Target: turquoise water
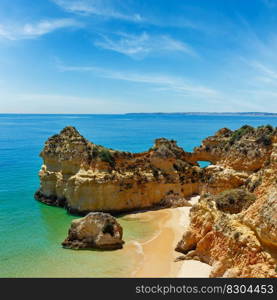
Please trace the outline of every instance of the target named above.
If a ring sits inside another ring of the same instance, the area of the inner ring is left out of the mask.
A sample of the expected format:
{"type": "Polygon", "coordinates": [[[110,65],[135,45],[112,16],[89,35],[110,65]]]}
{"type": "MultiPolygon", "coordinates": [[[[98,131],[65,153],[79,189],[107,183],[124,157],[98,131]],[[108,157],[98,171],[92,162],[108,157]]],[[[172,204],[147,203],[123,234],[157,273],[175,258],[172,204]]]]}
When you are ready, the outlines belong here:
{"type": "MultiPolygon", "coordinates": [[[[127,276],[136,266],[138,257],[133,254],[136,248],[130,248],[130,254],[123,250],[112,252],[86,251],[75,251],[62,249],[60,244],[66,236],[70,222],[74,217],[69,215],[61,208],[49,207],[34,200],[33,195],[39,185],[37,174],[41,164],[41,160],[38,155],[41,150],[46,139],[68,125],[74,126],[88,139],[95,143],[120,150],[139,152],[149,149],[153,144],[154,138],[163,137],[177,140],[179,145],[190,151],[200,143],[202,139],[212,134],[220,128],[225,127],[235,129],[245,124],[256,126],[270,124],[277,127],[277,117],[231,116],[189,116],[177,115],[0,115],[0,261],[0,277],[82,277],[127,276]]],[[[119,219],[124,228],[124,240],[131,245],[132,241],[143,241],[155,233],[155,224],[137,219],[125,218],[119,219]]]]}

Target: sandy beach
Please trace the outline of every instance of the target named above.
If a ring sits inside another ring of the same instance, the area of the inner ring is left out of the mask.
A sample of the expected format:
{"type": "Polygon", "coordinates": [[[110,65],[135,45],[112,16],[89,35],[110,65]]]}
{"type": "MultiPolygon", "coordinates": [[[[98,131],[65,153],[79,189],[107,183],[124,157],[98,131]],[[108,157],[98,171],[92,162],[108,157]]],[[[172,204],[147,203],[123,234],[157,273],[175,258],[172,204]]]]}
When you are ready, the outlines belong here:
{"type": "MultiPolygon", "coordinates": [[[[180,254],[174,250],[178,242],[181,238],[185,230],[189,223],[189,212],[191,207],[180,207],[178,208],[173,208],[154,211],[150,211],[136,214],[136,217],[150,219],[157,223],[159,229],[154,237],[147,241],[141,244],[142,260],[140,263],[140,267],[132,274],[132,277],[181,277],[185,278],[194,277],[208,277],[211,269],[210,266],[201,262],[192,260],[175,262],[174,261],[180,254]]],[[[193,204],[198,201],[198,197],[193,197],[189,202],[193,204]]]]}

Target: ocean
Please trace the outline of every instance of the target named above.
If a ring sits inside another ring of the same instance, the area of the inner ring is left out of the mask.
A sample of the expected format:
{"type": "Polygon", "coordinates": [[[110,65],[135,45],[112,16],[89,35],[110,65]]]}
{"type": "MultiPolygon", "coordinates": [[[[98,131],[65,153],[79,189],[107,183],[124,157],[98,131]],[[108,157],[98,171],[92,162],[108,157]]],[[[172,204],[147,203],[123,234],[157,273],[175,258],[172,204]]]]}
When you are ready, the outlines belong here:
{"type": "Polygon", "coordinates": [[[218,129],[225,127],[236,129],[246,124],[256,126],[269,124],[277,127],[277,117],[268,116],[196,115],[167,114],[85,115],[31,115],[1,114],[0,119],[0,239],[1,243],[0,252],[0,277],[129,277],[136,268],[141,254],[139,245],[156,234],[157,229],[153,221],[142,220],[138,218],[119,217],[119,221],[124,229],[125,250],[107,252],[83,250],[79,251],[63,249],[60,244],[65,238],[72,219],[77,217],[69,215],[63,208],[51,207],[35,201],[33,196],[39,185],[38,174],[42,161],[39,155],[47,138],[57,133],[64,127],[69,125],[75,126],[84,137],[95,143],[119,150],[139,152],[148,150],[153,144],[154,139],[161,137],[177,140],[178,145],[189,151],[200,144],[202,139],[215,133],[218,129]]]}

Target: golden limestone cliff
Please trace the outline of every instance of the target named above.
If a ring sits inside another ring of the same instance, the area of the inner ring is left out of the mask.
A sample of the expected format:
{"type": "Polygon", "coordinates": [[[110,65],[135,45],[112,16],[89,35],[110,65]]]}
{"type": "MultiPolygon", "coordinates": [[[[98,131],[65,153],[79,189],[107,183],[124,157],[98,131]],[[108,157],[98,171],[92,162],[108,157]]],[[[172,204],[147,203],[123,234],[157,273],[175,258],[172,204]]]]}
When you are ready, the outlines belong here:
{"type": "Polygon", "coordinates": [[[215,135],[204,140],[201,146],[194,149],[192,153],[186,152],[173,141],[162,138],[156,140],[154,146],[145,153],[131,153],[112,150],[88,141],[73,127],[66,127],[60,133],[48,139],[41,154],[43,164],[39,173],[41,185],[35,196],[39,200],[50,205],[62,206],[73,212],[84,214],[94,211],[109,212],[120,212],[159,207],[179,206],[187,204],[186,198],[196,194],[202,195],[199,202],[192,207],[190,214],[190,225],[175,249],[185,254],[184,259],[198,259],[213,266],[210,277],[276,277],[277,235],[277,129],[270,126],[263,126],[255,128],[246,125],[235,131],[224,128],[218,131],[215,135]],[[212,164],[205,168],[200,168],[196,161],[208,161],[212,164]]]}
{"type": "Polygon", "coordinates": [[[181,205],[185,197],[199,192],[199,181],[203,172],[193,158],[192,154],[186,152],[181,148],[177,146],[175,141],[163,139],[157,139],[154,146],[147,152],[136,154],[112,150],[92,143],[83,138],[75,128],[66,126],[60,133],[48,139],[43,150],[40,155],[44,162],[39,173],[41,184],[40,188],[36,195],[37,199],[47,204],[61,206],[65,206],[68,210],[83,214],[91,211],[114,212],[128,211],[149,208],[155,206],[181,205]]]}
{"type": "Polygon", "coordinates": [[[272,151],[274,142],[273,139],[276,138],[276,129],[269,125],[256,128],[246,125],[235,131],[225,128],[221,129],[213,136],[205,139],[200,147],[195,148],[194,153],[197,160],[209,161],[213,164],[221,165],[222,167],[229,168],[237,171],[248,172],[255,172],[262,168],[264,164],[269,158],[272,151]]]}
{"type": "Polygon", "coordinates": [[[190,212],[190,225],[175,249],[187,255],[182,259],[198,259],[213,266],[210,277],[277,277],[276,269],[277,253],[277,130],[269,126],[262,127],[255,129],[249,126],[245,126],[234,132],[227,129],[220,130],[214,137],[210,137],[203,141],[202,146],[195,149],[195,153],[202,159],[207,159],[213,162],[219,168],[238,171],[247,174],[247,178],[239,189],[227,189],[221,193],[215,189],[202,190],[202,195],[199,202],[193,206],[190,212]]]}
{"type": "MultiPolygon", "coordinates": [[[[218,193],[225,190],[243,185],[253,172],[240,168],[236,169],[221,161],[225,158],[221,154],[222,147],[235,147],[236,143],[231,144],[225,141],[231,137],[231,130],[223,129],[217,133],[215,137],[211,137],[203,141],[203,146],[196,148],[193,153],[185,152],[182,148],[178,147],[175,141],[162,138],[156,140],[154,145],[149,151],[141,153],[132,153],[117,151],[93,144],[80,135],[74,127],[66,127],[60,133],[48,139],[43,150],[40,154],[44,162],[39,173],[42,186],[36,194],[37,199],[50,205],[65,206],[69,210],[85,214],[91,211],[98,211],[117,212],[141,209],[157,206],[182,205],[184,198],[203,192],[218,193]],[[214,164],[204,169],[196,163],[201,160],[208,161],[214,164]]],[[[236,159],[244,154],[241,160],[245,164],[245,151],[235,154],[236,159]]],[[[249,155],[253,155],[253,147],[249,141],[249,155]]],[[[268,147],[264,147],[263,154],[269,152],[268,147]]],[[[257,156],[258,164],[261,156],[257,156]]],[[[252,158],[251,163],[257,164],[252,158]]],[[[233,156],[229,160],[233,162],[233,156]]]]}

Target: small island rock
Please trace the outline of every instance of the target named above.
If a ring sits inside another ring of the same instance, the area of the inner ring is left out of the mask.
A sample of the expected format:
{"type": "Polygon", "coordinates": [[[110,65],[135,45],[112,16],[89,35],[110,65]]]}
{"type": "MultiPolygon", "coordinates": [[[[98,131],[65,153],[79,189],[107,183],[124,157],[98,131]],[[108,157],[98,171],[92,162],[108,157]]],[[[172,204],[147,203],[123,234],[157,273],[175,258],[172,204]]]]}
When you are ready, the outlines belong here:
{"type": "Polygon", "coordinates": [[[123,247],[124,242],[122,239],[123,232],[122,228],[115,218],[108,213],[96,212],[92,212],[82,218],[76,219],[72,221],[71,226],[68,233],[68,237],[62,242],[63,247],[73,249],[91,249],[112,250],[119,249],[123,247]]]}

